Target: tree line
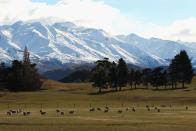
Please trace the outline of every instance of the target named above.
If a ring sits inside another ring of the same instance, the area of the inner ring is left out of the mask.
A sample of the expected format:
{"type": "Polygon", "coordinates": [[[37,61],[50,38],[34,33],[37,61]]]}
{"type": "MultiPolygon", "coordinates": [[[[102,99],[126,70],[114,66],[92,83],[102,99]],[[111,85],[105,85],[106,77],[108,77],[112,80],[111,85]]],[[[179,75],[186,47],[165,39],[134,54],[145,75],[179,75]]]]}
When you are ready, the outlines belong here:
{"type": "Polygon", "coordinates": [[[0,83],[4,88],[9,90],[10,91],[36,91],[41,89],[42,83],[40,77],[41,76],[37,73],[36,64],[33,64],[30,62],[29,53],[26,47],[24,51],[23,61],[20,61],[16,60],[12,61],[12,66],[10,67],[4,65],[6,64],[2,63],[0,65],[0,83]]]}
{"type": "Polygon", "coordinates": [[[164,87],[164,89],[166,89],[170,87],[173,89],[177,89],[179,83],[181,84],[181,88],[185,88],[185,84],[190,84],[194,76],[193,69],[191,62],[191,60],[187,54],[186,51],[183,50],[172,59],[169,68],[158,67],[153,69],[149,68],[148,68],[141,70],[128,69],[127,64],[123,59],[119,59],[118,63],[112,62],[110,62],[108,58],[103,59],[105,60],[100,60],[96,62],[96,66],[93,70],[92,73],[92,77],[93,87],[98,88],[99,92],[100,93],[101,93],[103,89],[113,89],[117,91],[120,90],[128,85],[132,88],[137,89],[138,85],[143,85],[147,89],[151,87],[154,87],[155,89],[159,89],[159,87],[164,87]]]}

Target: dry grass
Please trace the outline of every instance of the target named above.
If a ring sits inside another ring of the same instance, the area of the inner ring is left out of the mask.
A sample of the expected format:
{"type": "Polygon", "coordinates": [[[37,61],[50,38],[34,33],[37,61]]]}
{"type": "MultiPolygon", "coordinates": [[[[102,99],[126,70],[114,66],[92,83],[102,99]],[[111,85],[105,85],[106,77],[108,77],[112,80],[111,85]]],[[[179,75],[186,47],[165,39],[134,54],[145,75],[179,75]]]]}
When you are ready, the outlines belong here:
{"type": "Polygon", "coordinates": [[[0,96],[0,130],[7,131],[42,131],[46,130],[51,131],[55,130],[60,131],[69,130],[73,131],[77,130],[86,131],[98,131],[102,130],[107,131],[117,131],[121,130],[126,131],[158,131],[176,131],[174,130],[183,131],[185,130],[190,131],[195,131],[196,127],[195,123],[196,119],[196,78],[190,86],[188,91],[183,89],[177,90],[157,91],[147,90],[129,90],[98,95],[92,95],[98,90],[92,89],[92,88],[90,83],[71,84],[65,84],[48,80],[44,80],[44,90],[37,92],[28,92],[14,93],[2,92],[0,96]],[[32,115],[27,117],[20,115],[8,117],[5,113],[9,108],[15,109],[22,108],[26,111],[31,111],[32,115]],[[99,107],[103,109],[106,104],[111,108],[108,114],[101,111],[89,112],[90,105],[93,107],[99,107]],[[149,113],[147,110],[145,105],[154,105],[161,109],[161,112],[157,112],[153,107],[149,113]],[[57,108],[65,112],[65,116],[58,116],[55,111],[57,108]],[[46,116],[42,116],[38,113],[42,105],[44,111],[48,113],[46,116]],[[133,107],[134,105],[136,109],[136,113],[131,111],[126,112],[126,107],[133,107]],[[71,110],[76,110],[75,114],[71,116],[68,112],[71,110]],[[122,114],[116,113],[120,108],[123,112],[122,114]],[[187,112],[184,108],[189,105],[189,109],[187,112]],[[165,104],[167,107],[160,107],[165,104]],[[172,105],[172,108],[168,107],[172,105]]]}

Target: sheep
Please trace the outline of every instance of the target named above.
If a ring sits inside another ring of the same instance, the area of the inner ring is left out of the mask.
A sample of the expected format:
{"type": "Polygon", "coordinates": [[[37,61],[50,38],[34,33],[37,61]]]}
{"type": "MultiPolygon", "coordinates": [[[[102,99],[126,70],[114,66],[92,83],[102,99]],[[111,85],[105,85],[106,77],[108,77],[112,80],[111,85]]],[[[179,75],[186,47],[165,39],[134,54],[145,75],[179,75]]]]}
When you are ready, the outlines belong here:
{"type": "Polygon", "coordinates": [[[27,115],[31,115],[31,112],[27,112],[26,111],[27,115]]]}
{"type": "Polygon", "coordinates": [[[95,108],[92,108],[88,111],[93,112],[95,111],[95,108]]]}
{"type": "Polygon", "coordinates": [[[73,110],[68,112],[70,113],[68,114],[74,114],[76,112],[73,110]]]}
{"type": "Polygon", "coordinates": [[[23,112],[23,116],[29,116],[31,113],[32,112],[23,112]]]}
{"type": "Polygon", "coordinates": [[[132,111],[135,112],[136,112],[135,108],[133,106],[132,111]]]}
{"type": "Polygon", "coordinates": [[[61,111],[58,109],[57,108],[56,113],[59,113],[61,111]]]}
{"type": "Polygon", "coordinates": [[[11,116],[12,114],[9,110],[7,113],[8,116],[11,116]]]}
{"type": "Polygon", "coordinates": [[[107,106],[104,108],[107,110],[109,110],[109,107],[107,106]]]}
{"type": "Polygon", "coordinates": [[[41,115],[46,115],[46,112],[41,112],[41,115]]]}
{"type": "Polygon", "coordinates": [[[157,112],[160,112],[160,109],[157,109],[157,112]]]}
{"type": "Polygon", "coordinates": [[[128,107],[127,106],[126,111],[129,111],[131,109],[128,107]]]}
{"type": "Polygon", "coordinates": [[[41,109],[40,112],[41,115],[46,115],[46,112],[43,112],[41,109]]]}
{"type": "Polygon", "coordinates": [[[106,109],[105,108],[104,113],[108,113],[109,111],[110,110],[106,109]]]}
{"type": "Polygon", "coordinates": [[[98,111],[101,111],[101,108],[97,108],[98,111]]]}
{"type": "Polygon", "coordinates": [[[17,111],[15,110],[11,110],[9,111],[13,114],[17,114],[17,111]]]}
{"type": "Polygon", "coordinates": [[[122,110],[118,110],[118,112],[120,115],[123,111],[122,110]]]}
{"type": "Polygon", "coordinates": [[[23,116],[26,116],[28,114],[25,112],[23,112],[23,116]]]}
{"type": "Polygon", "coordinates": [[[187,105],[186,108],[187,111],[189,109],[187,105]]]}
{"type": "Polygon", "coordinates": [[[150,108],[146,109],[150,112],[150,108]]]}
{"type": "Polygon", "coordinates": [[[63,112],[59,113],[63,116],[65,113],[63,112]]]}

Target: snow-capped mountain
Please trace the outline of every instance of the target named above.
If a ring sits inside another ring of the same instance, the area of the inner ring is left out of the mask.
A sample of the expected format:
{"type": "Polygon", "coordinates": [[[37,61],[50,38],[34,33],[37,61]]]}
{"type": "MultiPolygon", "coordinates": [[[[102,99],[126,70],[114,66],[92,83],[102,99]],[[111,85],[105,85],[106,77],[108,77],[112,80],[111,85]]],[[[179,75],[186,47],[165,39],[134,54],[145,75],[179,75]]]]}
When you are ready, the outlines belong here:
{"type": "Polygon", "coordinates": [[[70,63],[91,63],[97,60],[102,59],[106,57],[113,61],[117,61],[119,58],[123,58],[129,63],[140,66],[145,67],[154,67],[162,65],[168,65],[168,61],[165,59],[170,59],[181,50],[184,49],[190,53],[192,57],[196,56],[195,53],[195,49],[187,46],[183,44],[175,42],[156,39],[145,39],[135,35],[123,36],[114,36],[102,30],[87,28],[83,27],[79,27],[72,23],[67,22],[63,23],[56,23],[51,25],[40,22],[21,22],[21,21],[11,25],[5,25],[0,27],[0,61],[9,62],[14,59],[22,59],[22,50],[24,50],[25,46],[29,49],[31,55],[31,59],[38,64],[39,67],[46,70],[50,70],[60,68],[62,65],[70,63]]]}
{"type": "Polygon", "coordinates": [[[137,47],[141,50],[145,51],[147,53],[152,55],[166,60],[170,60],[171,59],[178,53],[182,50],[186,50],[189,56],[192,60],[192,64],[193,63],[195,67],[196,65],[196,43],[192,43],[177,41],[178,42],[168,40],[164,40],[156,38],[146,39],[138,36],[134,34],[131,34],[127,36],[122,35],[118,36],[117,37],[127,43],[129,43],[137,47]]]}

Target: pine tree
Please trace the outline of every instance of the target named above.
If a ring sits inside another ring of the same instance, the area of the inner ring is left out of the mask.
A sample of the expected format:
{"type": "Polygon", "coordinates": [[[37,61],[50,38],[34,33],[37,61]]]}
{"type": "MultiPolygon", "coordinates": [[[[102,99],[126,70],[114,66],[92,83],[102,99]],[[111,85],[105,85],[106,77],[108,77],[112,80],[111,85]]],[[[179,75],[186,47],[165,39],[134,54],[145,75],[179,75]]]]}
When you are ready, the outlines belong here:
{"type": "Polygon", "coordinates": [[[147,86],[145,87],[148,88],[149,86],[151,75],[152,70],[148,68],[146,70],[145,68],[142,72],[142,81],[143,85],[147,86]]]}
{"type": "Polygon", "coordinates": [[[156,68],[152,71],[151,84],[153,86],[157,88],[157,90],[159,86],[162,86],[162,74],[163,68],[159,67],[156,68]]]}
{"type": "Polygon", "coordinates": [[[120,88],[121,91],[123,86],[124,88],[127,84],[128,80],[128,68],[126,63],[122,58],[120,59],[119,59],[117,68],[117,72],[118,76],[117,74],[118,78],[118,85],[120,88]]]}
{"type": "Polygon", "coordinates": [[[162,85],[166,88],[165,89],[167,88],[168,80],[168,74],[166,69],[162,74],[161,77],[161,81],[162,85]]]}
{"type": "Polygon", "coordinates": [[[178,74],[177,67],[177,60],[176,62],[177,56],[175,56],[175,57],[170,64],[169,69],[169,78],[171,82],[172,86],[172,88],[177,88],[177,72],[178,74]]]}
{"type": "Polygon", "coordinates": [[[117,84],[117,79],[118,81],[117,74],[117,66],[115,62],[112,62],[109,70],[109,84],[111,88],[115,88],[117,92],[118,89],[116,88],[118,87],[117,84]]]}
{"type": "Polygon", "coordinates": [[[102,91],[102,89],[106,89],[107,87],[107,79],[106,81],[107,77],[103,67],[100,67],[94,71],[93,74],[93,78],[92,79],[94,83],[93,82],[93,87],[95,87],[99,89],[99,93],[103,92],[102,91]]]}
{"type": "Polygon", "coordinates": [[[132,89],[133,87],[134,79],[134,75],[135,73],[133,69],[129,72],[128,76],[128,80],[129,84],[131,87],[132,89]]]}
{"type": "Polygon", "coordinates": [[[33,91],[40,90],[42,83],[40,79],[40,77],[38,73],[37,74],[36,64],[31,64],[29,56],[29,53],[26,47],[25,49],[23,59],[23,61],[21,62],[16,60],[12,62],[11,72],[9,73],[7,81],[7,85],[9,90],[12,91],[33,91]]]}
{"type": "Polygon", "coordinates": [[[180,53],[175,56],[171,63],[169,67],[169,74],[171,79],[172,85],[173,88],[175,84],[175,88],[177,84],[177,82],[183,83],[182,84],[182,88],[186,87],[185,86],[185,84],[187,84],[191,83],[194,73],[193,74],[193,69],[190,58],[189,57],[186,52],[187,51],[181,51],[180,53]]]}
{"type": "Polygon", "coordinates": [[[182,88],[186,87],[185,86],[185,83],[189,84],[190,83],[191,83],[193,76],[193,68],[191,62],[191,60],[190,60],[188,55],[187,55],[186,51],[181,51],[179,55],[176,56],[177,66],[178,82],[182,83],[182,88]]]}
{"type": "Polygon", "coordinates": [[[104,89],[108,88],[109,76],[109,70],[111,63],[110,63],[108,58],[104,58],[104,60],[100,60],[96,62],[96,66],[94,70],[93,71],[92,81],[94,82],[93,85],[93,87],[95,87],[99,89],[99,93],[103,92],[102,91],[102,89],[104,89]]]}
{"type": "Polygon", "coordinates": [[[10,68],[8,67],[6,67],[5,63],[1,63],[0,66],[0,84],[4,85],[6,82],[7,77],[9,72],[10,72],[10,68]]]}
{"type": "Polygon", "coordinates": [[[138,87],[136,86],[141,84],[142,73],[141,75],[141,73],[138,69],[136,72],[135,70],[134,77],[134,81],[135,89],[138,87]]]}

